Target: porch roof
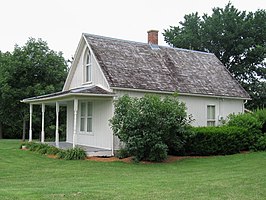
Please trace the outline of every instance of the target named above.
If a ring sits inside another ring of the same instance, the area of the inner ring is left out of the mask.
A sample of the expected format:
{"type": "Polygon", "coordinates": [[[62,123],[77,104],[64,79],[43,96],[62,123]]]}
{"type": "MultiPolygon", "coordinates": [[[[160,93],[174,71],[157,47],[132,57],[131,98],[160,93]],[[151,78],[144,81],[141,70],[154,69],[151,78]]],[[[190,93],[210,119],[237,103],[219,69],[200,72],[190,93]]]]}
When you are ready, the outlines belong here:
{"type": "Polygon", "coordinates": [[[70,90],[53,93],[45,95],[38,96],[24,99],[20,102],[29,103],[36,103],[44,101],[55,100],[62,100],[76,96],[82,96],[101,97],[114,97],[115,95],[115,94],[104,89],[98,86],[92,85],[93,86],[75,88],[70,90]]]}

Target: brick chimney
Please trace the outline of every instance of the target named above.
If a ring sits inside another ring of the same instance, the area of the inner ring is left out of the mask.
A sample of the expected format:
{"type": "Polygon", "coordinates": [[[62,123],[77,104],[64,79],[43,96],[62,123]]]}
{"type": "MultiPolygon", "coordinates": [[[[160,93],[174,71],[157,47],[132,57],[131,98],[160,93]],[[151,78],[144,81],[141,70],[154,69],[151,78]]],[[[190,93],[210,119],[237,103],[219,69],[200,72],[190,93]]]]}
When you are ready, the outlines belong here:
{"type": "Polygon", "coordinates": [[[148,43],[151,44],[158,45],[158,32],[160,31],[156,30],[151,30],[147,32],[148,34],[148,43]]]}

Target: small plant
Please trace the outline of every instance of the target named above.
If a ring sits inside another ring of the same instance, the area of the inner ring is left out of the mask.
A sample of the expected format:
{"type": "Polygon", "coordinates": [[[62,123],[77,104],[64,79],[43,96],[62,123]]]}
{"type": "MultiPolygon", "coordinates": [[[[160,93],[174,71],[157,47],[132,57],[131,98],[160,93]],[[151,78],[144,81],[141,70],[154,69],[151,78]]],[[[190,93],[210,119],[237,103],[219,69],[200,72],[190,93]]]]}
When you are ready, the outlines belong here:
{"type": "Polygon", "coordinates": [[[29,147],[29,150],[32,151],[37,151],[37,150],[39,147],[39,143],[32,142],[29,147]]]}
{"type": "Polygon", "coordinates": [[[36,149],[37,152],[41,154],[46,154],[48,149],[50,146],[47,144],[39,143],[37,148],[36,149]]]}
{"type": "Polygon", "coordinates": [[[74,148],[68,149],[66,150],[64,159],[69,160],[84,160],[86,157],[86,153],[82,148],[76,147],[74,148]]]}
{"type": "Polygon", "coordinates": [[[64,159],[66,155],[66,150],[60,149],[58,149],[58,153],[56,155],[58,159],[64,159]]]}
{"type": "Polygon", "coordinates": [[[20,145],[19,149],[29,149],[29,143],[27,142],[22,142],[20,145]]]}
{"type": "Polygon", "coordinates": [[[56,155],[59,151],[59,149],[58,148],[54,146],[50,146],[47,150],[47,154],[52,155],[56,155]]]}

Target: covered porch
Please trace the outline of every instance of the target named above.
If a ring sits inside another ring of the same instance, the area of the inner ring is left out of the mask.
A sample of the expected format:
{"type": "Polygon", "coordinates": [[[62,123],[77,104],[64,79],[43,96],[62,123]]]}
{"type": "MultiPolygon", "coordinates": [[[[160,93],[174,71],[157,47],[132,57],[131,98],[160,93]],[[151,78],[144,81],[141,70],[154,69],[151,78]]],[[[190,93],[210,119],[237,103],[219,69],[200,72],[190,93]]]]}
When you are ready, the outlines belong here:
{"type": "Polygon", "coordinates": [[[32,126],[33,106],[37,105],[41,106],[41,126],[40,143],[46,143],[64,149],[79,147],[83,148],[87,153],[88,156],[113,156],[113,135],[109,125],[109,119],[111,118],[113,111],[112,101],[113,101],[114,94],[97,86],[91,86],[89,87],[76,88],[71,90],[25,99],[21,101],[29,104],[29,112],[30,116],[29,123],[29,141],[33,140],[32,126]],[[55,138],[54,142],[45,142],[45,110],[46,106],[55,106],[55,138]],[[59,130],[59,121],[60,107],[64,105],[67,109],[66,130],[66,141],[60,141],[59,130]]]}

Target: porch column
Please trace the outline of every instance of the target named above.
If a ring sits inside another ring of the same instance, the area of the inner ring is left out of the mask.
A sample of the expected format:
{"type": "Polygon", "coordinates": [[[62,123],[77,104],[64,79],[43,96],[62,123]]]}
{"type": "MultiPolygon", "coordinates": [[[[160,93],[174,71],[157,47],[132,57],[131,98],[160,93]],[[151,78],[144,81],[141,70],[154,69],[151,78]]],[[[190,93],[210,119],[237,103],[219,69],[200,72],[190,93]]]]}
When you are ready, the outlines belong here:
{"type": "Polygon", "coordinates": [[[77,136],[77,119],[78,105],[78,99],[74,99],[74,123],[73,138],[73,148],[75,148],[77,136]]]}
{"type": "Polygon", "coordinates": [[[42,103],[42,123],[41,138],[41,143],[44,143],[44,139],[45,135],[44,130],[44,119],[45,109],[45,105],[46,104],[42,103]]]}
{"type": "Polygon", "coordinates": [[[59,130],[58,132],[59,126],[59,104],[60,103],[56,102],[56,126],[55,137],[55,141],[56,147],[59,147],[59,130]]]}
{"type": "MultiPolygon", "coordinates": [[[[114,134],[112,130],[111,133],[111,155],[114,156],[114,134]]],[[[111,103],[112,107],[112,116],[114,116],[114,112],[115,108],[114,107],[114,103],[113,102],[115,101],[114,97],[111,103]]]]}
{"type": "Polygon", "coordinates": [[[30,104],[30,116],[29,129],[29,142],[33,141],[32,140],[32,118],[33,106],[34,105],[30,104]]]}

